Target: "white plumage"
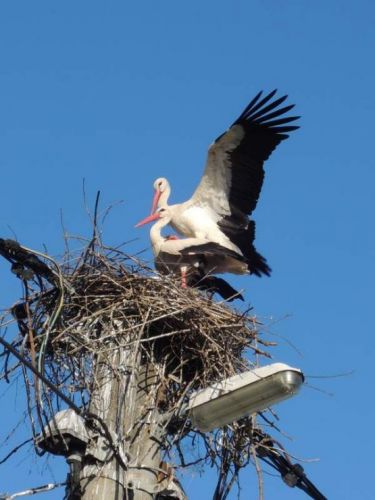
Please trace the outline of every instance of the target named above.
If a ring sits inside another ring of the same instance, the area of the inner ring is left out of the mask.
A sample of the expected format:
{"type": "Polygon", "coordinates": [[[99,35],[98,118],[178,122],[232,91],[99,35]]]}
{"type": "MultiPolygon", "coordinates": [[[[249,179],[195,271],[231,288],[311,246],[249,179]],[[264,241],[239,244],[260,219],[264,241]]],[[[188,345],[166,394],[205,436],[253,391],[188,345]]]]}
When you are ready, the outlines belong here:
{"type": "Polygon", "coordinates": [[[192,197],[182,204],[167,205],[171,190],[168,180],[164,178],[158,178],[154,183],[155,194],[153,202],[152,213],[159,207],[170,207],[170,224],[178,232],[187,237],[203,239],[217,244],[239,254],[245,259],[249,272],[257,275],[270,274],[270,269],[265,259],[256,250],[253,243],[255,238],[255,222],[248,217],[255,209],[262,186],[264,175],[263,165],[277,145],[288,137],[288,133],[300,127],[286,124],[300,118],[295,116],[280,117],[294,107],[291,105],[280,108],[280,104],[286,100],[287,96],[271,101],[277,91],[273,91],[261,100],[261,92],[253,99],[240,116],[225,133],[220,136],[210,147],[204,173],[199,184],[192,197]]]}
{"type": "Polygon", "coordinates": [[[181,273],[183,287],[189,285],[212,290],[217,292],[227,299],[238,293],[223,279],[213,277],[212,273],[218,274],[228,272],[236,274],[248,274],[246,261],[241,255],[216,243],[208,241],[203,238],[192,237],[182,239],[170,238],[162,236],[161,231],[171,220],[171,210],[162,207],[158,209],[156,213],[146,218],[137,224],[137,227],[156,220],[150,231],[150,237],[155,260],[155,267],[161,274],[181,273]]]}

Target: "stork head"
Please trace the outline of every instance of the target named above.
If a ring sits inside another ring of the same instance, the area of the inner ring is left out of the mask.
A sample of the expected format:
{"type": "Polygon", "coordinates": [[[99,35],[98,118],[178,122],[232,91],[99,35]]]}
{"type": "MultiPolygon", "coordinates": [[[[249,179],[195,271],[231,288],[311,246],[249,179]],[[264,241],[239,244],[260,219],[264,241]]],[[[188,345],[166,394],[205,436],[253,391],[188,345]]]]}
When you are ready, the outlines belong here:
{"type": "Polygon", "coordinates": [[[152,205],[151,214],[154,213],[158,206],[163,206],[167,204],[167,200],[170,194],[170,186],[168,181],[166,178],[160,177],[155,180],[153,185],[155,192],[152,205]]]}
{"type": "Polygon", "coordinates": [[[137,228],[151,222],[159,220],[163,220],[164,224],[162,225],[165,225],[169,223],[171,219],[171,215],[170,211],[168,207],[160,207],[153,213],[139,222],[134,226],[137,228]]]}

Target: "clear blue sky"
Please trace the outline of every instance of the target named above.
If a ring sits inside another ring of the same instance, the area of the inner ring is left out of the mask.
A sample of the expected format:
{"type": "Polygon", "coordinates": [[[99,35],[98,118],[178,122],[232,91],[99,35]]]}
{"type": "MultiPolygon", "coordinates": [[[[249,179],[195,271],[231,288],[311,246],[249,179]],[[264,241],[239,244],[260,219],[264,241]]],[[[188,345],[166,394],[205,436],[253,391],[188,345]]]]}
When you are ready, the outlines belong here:
{"type": "MultiPolygon", "coordinates": [[[[27,246],[43,250],[43,243],[55,255],[62,252],[60,208],[69,232],[89,235],[90,227],[82,204],[82,178],[86,179],[87,192],[92,203],[97,189],[102,190],[102,206],[124,199],[112,213],[105,227],[105,241],[113,245],[138,238],[128,246],[128,252],[137,252],[149,245],[147,231],[134,229],[134,223],[149,212],[154,178],[163,175],[171,179],[174,202],[187,199],[201,176],[208,144],[233,121],[257,90],[277,88],[294,102],[303,127],[278,149],[267,164],[265,184],[256,213],[257,247],[273,268],[272,278],[228,277],[232,284],[241,288],[280,346],[274,352],[274,359],[301,367],[308,377],[307,382],[320,390],[304,387],[300,396],[278,407],[282,427],[293,441],[282,441],[296,457],[321,459],[305,466],[310,479],[331,499],[373,499],[373,424],[375,418],[373,388],[374,343],[373,338],[374,228],[373,224],[375,180],[373,154],[375,3],[369,0],[315,0],[257,0],[182,2],[170,0],[128,2],[88,0],[57,2],[35,0],[0,3],[0,237],[14,237],[27,246]],[[354,371],[350,376],[335,378],[313,378],[354,371]]],[[[0,467],[0,491],[13,492],[53,480],[51,471],[43,461],[16,457],[0,467]]],[[[0,435],[1,442],[23,407],[23,387],[1,388],[2,425],[0,435]]],[[[0,262],[0,307],[4,308],[19,297],[20,287],[4,262],[0,262]]],[[[279,479],[265,476],[266,499],[303,499],[304,493],[286,488],[279,479]]],[[[192,499],[205,498],[212,489],[212,474],[202,477],[187,475],[184,482],[192,499]]],[[[243,498],[255,498],[254,469],[242,473],[243,498]]],[[[50,463],[57,481],[66,479],[62,460],[50,463]]],[[[62,490],[43,495],[47,499],[62,499],[62,490]]]]}

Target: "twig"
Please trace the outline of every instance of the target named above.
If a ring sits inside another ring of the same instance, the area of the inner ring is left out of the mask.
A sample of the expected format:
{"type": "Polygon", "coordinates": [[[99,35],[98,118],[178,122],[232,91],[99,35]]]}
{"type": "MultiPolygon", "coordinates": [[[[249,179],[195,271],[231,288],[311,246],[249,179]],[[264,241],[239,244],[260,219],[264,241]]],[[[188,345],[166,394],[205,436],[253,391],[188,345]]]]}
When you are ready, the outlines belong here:
{"type": "Polygon", "coordinates": [[[4,463],[5,462],[15,453],[26,444],[32,442],[33,440],[33,438],[31,438],[24,441],[24,442],[19,445],[18,445],[11,451],[2,459],[0,460],[0,464],[4,463]]]}
{"type": "Polygon", "coordinates": [[[9,495],[4,495],[0,496],[0,500],[11,500],[18,497],[25,496],[34,495],[40,493],[47,492],[60,487],[65,486],[66,486],[67,482],[62,482],[64,483],[51,483],[37,487],[33,488],[9,495]]]}

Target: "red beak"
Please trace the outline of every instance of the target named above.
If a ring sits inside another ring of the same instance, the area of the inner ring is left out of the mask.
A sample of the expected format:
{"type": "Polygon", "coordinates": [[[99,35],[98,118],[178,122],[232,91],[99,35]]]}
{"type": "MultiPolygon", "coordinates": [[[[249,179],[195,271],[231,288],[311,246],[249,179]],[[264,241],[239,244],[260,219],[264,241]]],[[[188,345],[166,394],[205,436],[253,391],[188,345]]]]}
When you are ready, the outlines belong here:
{"type": "Polygon", "coordinates": [[[153,199],[151,211],[151,214],[153,214],[157,208],[158,203],[161,195],[161,191],[158,189],[156,189],[155,192],[153,199]]]}
{"type": "Polygon", "coordinates": [[[148,216],[135,225],[136,229],[137,228],[146,224],[154,221],[160,218],[160,216],[159,212],[155,213],[154,213],[149,216],[148,216]]]}

